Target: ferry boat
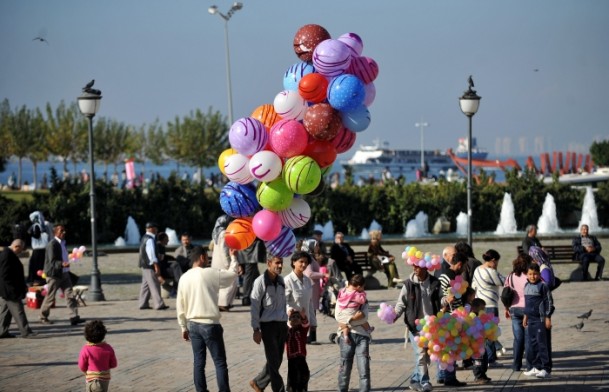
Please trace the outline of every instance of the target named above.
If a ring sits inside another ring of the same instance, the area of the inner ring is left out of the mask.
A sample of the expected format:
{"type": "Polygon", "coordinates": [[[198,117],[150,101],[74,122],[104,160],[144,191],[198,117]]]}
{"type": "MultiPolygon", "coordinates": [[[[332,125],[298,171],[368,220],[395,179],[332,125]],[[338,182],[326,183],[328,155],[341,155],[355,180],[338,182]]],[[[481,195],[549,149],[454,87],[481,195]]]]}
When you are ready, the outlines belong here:
{"type": "MultiPolygon", "coordinates": [[[[477,141],[475,137],[472,140],[472,159],[477,160],[485,160],[488,155],[488,151],[484,149],[477,146],[477,141]]],[[[460,138],[458,141],[458,146],[454,152],[457,157],[462,158],[468,158],[468,138],[460,138]]]]}
{"type": "MultiPolygon", "coordinates": [[[[355,178],[362,177],[367,178],[372,177],[379,178],[383,172],[389,171],[392,177],[396,178],[401,175],[405,177],[409,174],[415,173],[417,169],[421,169],[421,150],[406,150],[390,149],[387,142],[383,142],[383,146],[381,146],[378,140],[372,145],[361,145],[350,160],[342,162],[342,166],[346,169],[351,170],[355,178]]],[[[452,160],[445,152],[438,150],[425,150],[423,155],[428,177],[438,177],[447,175],[449,171],[451,172],[456,171],[457,167],[452,160]]]]}

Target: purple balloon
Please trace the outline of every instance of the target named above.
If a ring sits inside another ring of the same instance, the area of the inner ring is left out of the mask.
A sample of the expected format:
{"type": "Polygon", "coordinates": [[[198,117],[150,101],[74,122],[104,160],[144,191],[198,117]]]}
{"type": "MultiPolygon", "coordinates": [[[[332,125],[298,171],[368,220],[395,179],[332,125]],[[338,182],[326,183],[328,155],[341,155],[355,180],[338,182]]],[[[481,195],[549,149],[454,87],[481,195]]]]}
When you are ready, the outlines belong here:
{"type": "Polygon", "coordinates": [[[229,133],[229,140],[231,147],[243,155],[250,156],[264,149],[268,140],[268,134],[263,123],[256,119],[251,117],[246,117],[238,120],[231,126],[229,133]]]}
{"type": "Polygon", "coordinates": [[[277,238],[273,240],[265,242],[266,247],[269,254],[274,256],[281,257],[288,257],[293,253],[295,249],[296,241],[295,236],[292,231],[289,227],[283,226],[280,233],[277,238]]]}
{"type": "Polygon", "coordinates": [[[314,49],[312,61],[316,71],[321,74],[327,77],[334,77],[340,75],[349,67],[351,60],[351,48],[339,40],[329,39],[324,41],[323,41],[314,49]]]}
{"type": "Polygon", "coordinates": [[[361,56],[363,49],[363,42],[360,36],[354,33],[347,33],[340,36],[338,40],[344,43],[349,47],[351,51],[353,56],[361,56]]]}

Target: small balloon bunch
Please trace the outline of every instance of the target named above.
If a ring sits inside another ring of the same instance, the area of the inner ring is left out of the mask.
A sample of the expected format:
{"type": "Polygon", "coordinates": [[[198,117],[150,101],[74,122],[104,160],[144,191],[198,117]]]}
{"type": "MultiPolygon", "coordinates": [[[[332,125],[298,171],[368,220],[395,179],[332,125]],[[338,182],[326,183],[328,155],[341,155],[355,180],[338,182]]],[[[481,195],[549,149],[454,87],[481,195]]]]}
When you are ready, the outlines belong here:
{"type": "Polygon", "coordinates": [[[469,285],[467,281],[463,279],[461,275],[459,275],[455,277],[455,279],[450,281],[450,286],[448,290],[455,298],[461,298],[462,296],[466,291],[469,285]]]}
{"type": "Polygon", "coordinates": [[[78,248],[73,248],[72,252],[69,257],[69,261],[72,263],[80,261],[86,250],[86,246],[81,246],[78,248]]]}
{"type": "Polygon", "coordinates": [[[406,246],[405,250],[402,253],[402,258],[410,265],[414,265],[418,266],[422,268],[426,268],[428,271],[432,271],[440,269],[441,265],[441,258],[437,255],[433,255],[429,252],[424,253],[413,246],[406,246]]]}
{"type": "Polygon", "coordinates": [[[379,309],[377,311],[377,315],[379,319],[387,323],[388,324],[393,324],[395,320],[396,315],[395,311],[393,307],[383,302],[384,303],[380,303],[379,309]]]}
{"type": "Polygon", "coordinates": [[[474,313],[469,312],[469,308],[460,307],[452,313],[439,312],[435,315],[416,320],[418,334],[414,338],[416,343],[419,347],[427,349],[431,360],[439,363],[440,369],[454,370],[454,363],[458,360],[466,359],[475,354],[482,354],[485,349],[485,339],[496,340],[500,334],[498,327],[498,319],[491,314],[482,313],[478,316],[474,313]]]}
{"type": "Polygon", "coordinates": [[[41,277],[42,279],[46,279],[47,277],[46,273],[42,270],[38,270],[37,272],[37,276],[41,277]]]}

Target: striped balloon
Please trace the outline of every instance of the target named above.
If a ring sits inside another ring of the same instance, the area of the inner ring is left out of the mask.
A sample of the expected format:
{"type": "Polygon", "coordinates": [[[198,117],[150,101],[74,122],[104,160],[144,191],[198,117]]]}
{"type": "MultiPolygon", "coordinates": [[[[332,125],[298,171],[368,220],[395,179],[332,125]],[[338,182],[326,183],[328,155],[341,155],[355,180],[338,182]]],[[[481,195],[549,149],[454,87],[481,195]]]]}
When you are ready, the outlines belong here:
{"type": "Polygon", "coordinates": [[[349,67],[351,59],[351,48],[344,43],[338,40],[333,39],[329,39],[320,43],[314,50],[312,61],[317,72],[328,77],[334,77],[340,75],[349,67]]]}
{"type": "Polygon", "coordinates": [[[301,97],[297,90],[285,90],[277,94],[274,100],[274,107],[276,112],[281,118],[286,119],[302,120],[308,106],[305,100],[301,97]]]}
{"type": "Polygon", "coordinates": [[[231,127],[229,133],[229,140],[231,147],[243,155],[250,156],[264,149],[268,140],[268,134],[264,124],[260,121],[252,117],[245,117],[236,121],[231,127]]]}
{"type": "Polygon", "coordinates": [[[337,154],[343,153],[347,151],[354,145],[356,138],[356,133],[355,133],[344,127],[343,126],[338,133],[331,141],[336,149],[337,154]]]}
{"type": "Polygon", "coordinates": [[[300,81],[305,75],[313,73],[315,70],[312,64],[303,61],[293,65],[285,72],[283,80],[283,86],[285,90],[298,90],[298,86],[300,81]]]}
{"type": "Polygon", "coordinates": [[[265,243],[268,254],[279,257],[288,257],[294,252],[296,243],[295,235],[290,228],[283,226],[278,237],[271,241],[266,241],[265,243]]]}
{"type": "Polygon", "coordinates": [[[251,117],[252,117],[262,122],[268,130],[276,123],[281,120],[281,117],[276,113],[273,104],[265,104],[259,106],[252,112],[251,117]]]}
{"type": "Polygon", "coordinates": [[[280,219],[283,225],[293,229],[301,227],[305,225],[309,220],[311,216],[311,211],[310,207],[306,201],[300,198],[294,198],[291,204],[288,208],[284,210],[279,212],[280,219]]]}
{"type": "Polygon", "coordinates": [[[248,248],[255,240],[256,236],[253,231],[252,224],[250,220],[239,218],[230,223],[226,228],[225,237],[225,243],[230,249],[241,250],[248,248]]]}
{"type": "Polygon", "coordinates": [[[256,192],[253,186],[249,185],[242,185],[235,182],[230,182],[224,186],[220,194],[220,205],[223,211],[229,216],[237,218],[252,216],[260,207],[256,197],[256,192]]]}
{"type": "Polygon", "coordinates": [[[317,188],[321,180],[321,170],[318,164],[311,157],[304,155],[301,155],[288,159],[285,163],[282,176],[285,183],[290,190],[298,194],[306,194],[311,192],[317,188]]]}
{"type": "Polygon", "coordinates": [[[377,77],[379,72],[379,68],[377,62],[373,59],[369,57],[362,56],[352,58],[349,68],[344,72],[357,76],[365,84],[373,82],[377,77]]]}

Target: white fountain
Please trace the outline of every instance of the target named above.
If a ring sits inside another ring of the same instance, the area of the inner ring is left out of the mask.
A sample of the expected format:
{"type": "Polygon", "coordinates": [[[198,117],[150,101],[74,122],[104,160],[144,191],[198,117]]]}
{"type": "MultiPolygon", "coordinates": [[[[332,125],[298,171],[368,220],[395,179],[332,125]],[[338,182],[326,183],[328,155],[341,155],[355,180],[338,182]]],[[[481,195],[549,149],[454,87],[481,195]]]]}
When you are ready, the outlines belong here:
{"type": "Polygon", "coordinates": [[[416,218],[411,220],[407,223],[405,232],[404,237],[411,238],[422,237],[428,234],[428,216],[423,211],[419,211],[415,217],[416,218]]]}
{"type": "Polygon", "coordinates": [[[495,234],[499,235],[508,234],[513,234],[517,232],[517,226],[514,211],[514,205],[511,196],[508,192],[504,194],[500,216],[500,220],[496,230],[495,234]]]}
{"type": "Polygon", "coordinates": [[[457,223],[456,232],[459,235],[467,235],[467,228],[468,218],[466,213],[462,212],[460,212],[457,217],[456,220],[457,223]]]}
{"type": "Polygon", "coordinates": [[[369,240],[370,238],[369,232],[368,229],[364,228],[363,228],[361,232],[360,239],[365,240],[369,240]]]}
{"type": "Polygon", "coordinates": [[[128,218],[126,227],[124,235],[126,245],[138,245],[141,239],[141,235],[138,227],[134,219],[130,215],[128,218]]]}
{"type": "Polygon", "coordinates": [[[323,226],[319,224],[314,224],[314,230],[318,230],[322,232],[322,240],[334,240],[334,230],[332,221],[330,220],[324,225],[323,226]]]}
{"type": "Polygon", "coordinates": [[[114,245],[117,247],[125,247],[126,245],[125,239],[121,236],[120,236],[115,240],[114,245]]]}
{"type": "Polygon", "coordinates": [[[176,231],[168,227],[165,230],[165,232],[168,236],[168,246],[176,246],[180,245],[180,241],[177,235],[176,231]]]}
{"type": "Polygon", "coordinates": [[[368,232],[377,231],[381,231],[382,233],[382,227],[377,221],[373,219],[373,220],[370,225],[368,229],[368,232]]]}
{"type": "Polygon", "coordinates": [[[547,193],[542,209],[542,214],[537,223],[538,233],[542,234],[555,233],[560,231],[557,219],[556,206],[554,198],[551,194],[547,193]]]}
{"type": "Polygon", "coordinates": [[[598,232],[601,228],[599,224],[596,205],[593,192],[591,187],[586,187],[586,192],[583,203],[581,220],[580,220],[577,231],[579,231],[579,227],[583,224],[587,224],[589,228],[590,233],[598,232]]]}

